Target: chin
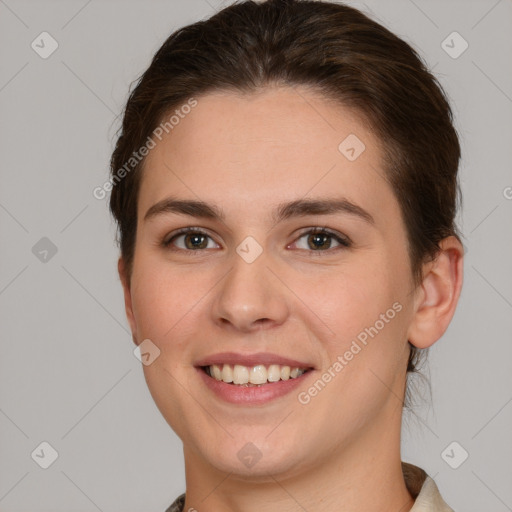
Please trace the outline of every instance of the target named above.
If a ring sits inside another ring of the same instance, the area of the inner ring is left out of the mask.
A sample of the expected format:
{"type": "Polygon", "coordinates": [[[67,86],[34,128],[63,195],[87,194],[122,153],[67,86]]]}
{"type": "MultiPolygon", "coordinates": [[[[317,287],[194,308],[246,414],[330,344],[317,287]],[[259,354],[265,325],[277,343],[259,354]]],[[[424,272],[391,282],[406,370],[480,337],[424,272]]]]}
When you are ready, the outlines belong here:
{"type": "Polygon", "coordinates": [[[250,435],[244,435],[240,432],[228,441],[223,436],[223,441],[212,439],[210,443],[204,436],[196,444],[196,450],[206,462],[220,472],[231,474],[230,478],[238,478],[242,480],[255,480],[263,482],[274,481],[272,477],[290,477],[305,470],[308,463],[305,459],[306,454],[302,450],[304,444],[299,439],[295,440],[295,436],[288,438],[283,444],[283,440],[277,437],[273,440],[267,437],[275,425],[270,428],[260,429],[261,433],[255,433],[254,429],[250,429],[250,435]]]}

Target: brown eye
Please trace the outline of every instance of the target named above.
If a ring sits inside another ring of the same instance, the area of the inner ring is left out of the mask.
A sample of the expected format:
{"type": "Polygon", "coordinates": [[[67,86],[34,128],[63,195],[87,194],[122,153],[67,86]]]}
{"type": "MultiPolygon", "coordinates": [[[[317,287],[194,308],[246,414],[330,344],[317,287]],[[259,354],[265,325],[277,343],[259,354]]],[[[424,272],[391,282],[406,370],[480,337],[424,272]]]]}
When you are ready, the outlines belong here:
{"type": "Polygon", "coordinates": [[[178,250],[193,251],[211,248],[215,248],[216,244],[209,244],[209,240],[213,241],[209,235],[199,230],[191,228],[185,228],[169,238],[163,241],[162,244],[164,247],[178,250]]]}
{"type": "Polygon", "coordinates": [[[308,235],[308,246],[312,249],[329,249],[331,245],[332,241],[332,236],[324,233],[313,233],[308,235]]]}
{"type": "Polygon", "coordinates": [[[335,250],[341,247],[350,247],[351,244],[349,240],[337,234],[324,229],[315,228],[304,233],[297,240],[305,239],[305,244],[303,243],[295,242],[299,249],[304,249],[310,252],[325,252],[331,249],[335,250]],[[339,244],[333,247],[333,239],[335,244],[339,244]]]}
{"type": "Polygon", "coordinates": [[[207,240],[207,236],[197,233],[189,233],[184,235],[185,246],[189,249],[202,249],[206,248],[208,244],[207,240]]]}

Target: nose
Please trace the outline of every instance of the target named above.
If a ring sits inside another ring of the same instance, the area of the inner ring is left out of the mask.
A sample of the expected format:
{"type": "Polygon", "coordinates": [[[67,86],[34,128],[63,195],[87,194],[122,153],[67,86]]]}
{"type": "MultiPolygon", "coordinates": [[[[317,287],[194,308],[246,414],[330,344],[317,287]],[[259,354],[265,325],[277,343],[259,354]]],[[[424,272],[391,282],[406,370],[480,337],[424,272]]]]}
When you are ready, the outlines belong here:
{"type": "Polygon", "coordinates": [[[216,288],[217,293],[212,306],[213,322],[224,329],[228,328],[235,331],[248,332],[275,327],[284,323],[289,313],[289,298],[286,293],[286,288],[281,280],[276,277],[277,271],[264,250],[256,260],[248,263],[237,253],[233,253],[232,266],[216,288]]]}

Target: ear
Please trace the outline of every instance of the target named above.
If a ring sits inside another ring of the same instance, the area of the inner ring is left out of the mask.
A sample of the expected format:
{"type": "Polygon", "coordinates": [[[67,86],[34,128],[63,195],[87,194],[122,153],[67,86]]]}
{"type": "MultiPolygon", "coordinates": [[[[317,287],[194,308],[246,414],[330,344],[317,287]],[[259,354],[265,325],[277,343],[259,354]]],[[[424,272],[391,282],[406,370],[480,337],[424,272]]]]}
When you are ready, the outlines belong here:
{"type": "Polygon", "coordinates": [[[422,284],[418,288],[415,301],[415,310],[413,320],[409,327],[408,338],[411,344],[421,349],[429,347],[435,343],[445,332],[455,312],[462,286],[463,278],[463,260],[464,248],[458,239],[454,236],[449,236],[439,243],[440,250],[434,261],[425,264],[422,284]]]}
{"type": "Polygon", "coordinates": [[[131,293],[131,288],[128,275],[127,276],[126,266],[124,261],[121,256],[118,261],[118,271],[121,282],[123,289],[126,315],[132,332],[132,338],[135,345],[138,345],[136,336],[137,330],[136,322],[135,317],[133,311],[131,293]]]}

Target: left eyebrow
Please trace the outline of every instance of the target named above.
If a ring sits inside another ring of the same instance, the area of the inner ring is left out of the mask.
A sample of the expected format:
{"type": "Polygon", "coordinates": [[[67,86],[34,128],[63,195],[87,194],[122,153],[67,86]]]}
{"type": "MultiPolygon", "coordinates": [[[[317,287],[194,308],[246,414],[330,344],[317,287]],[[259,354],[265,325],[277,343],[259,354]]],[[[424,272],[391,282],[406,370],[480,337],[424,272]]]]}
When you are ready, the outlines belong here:
{"type": "Polygon", "coordinates": [[[352,202],[345,198],[338,198],[334,199],[310,199],[306,200],[302,199],[278,205],[273,215],[274,222],[279,222],[294,217],[299,217],[311,215],[325,215],[339,213],[343,213],[359,217],[367,223],[374,225],[375,221],[372,215],[360,206],[352,202]]]}
{"type": "MultiPolygon", "coordinates": [[[[375,221],[372,215],[360,206],[345,198],[327,199],[324,198],[320,199],[301,199],[279,204],[272,213],[272,219],[276,223],[295,217],[302,217],[310,215],[325,215],[339,213],[344,213],[358,217],[368,223],[374,225],[375,221]]],[[[198,200],[186,200],[169,197],[158,202],[149,208],[144,217],[144,221],[162,214],[169,213],[175,213],[200,218],[205,218],[224,222],[226,218],[221,207],[198,200]]]]}

